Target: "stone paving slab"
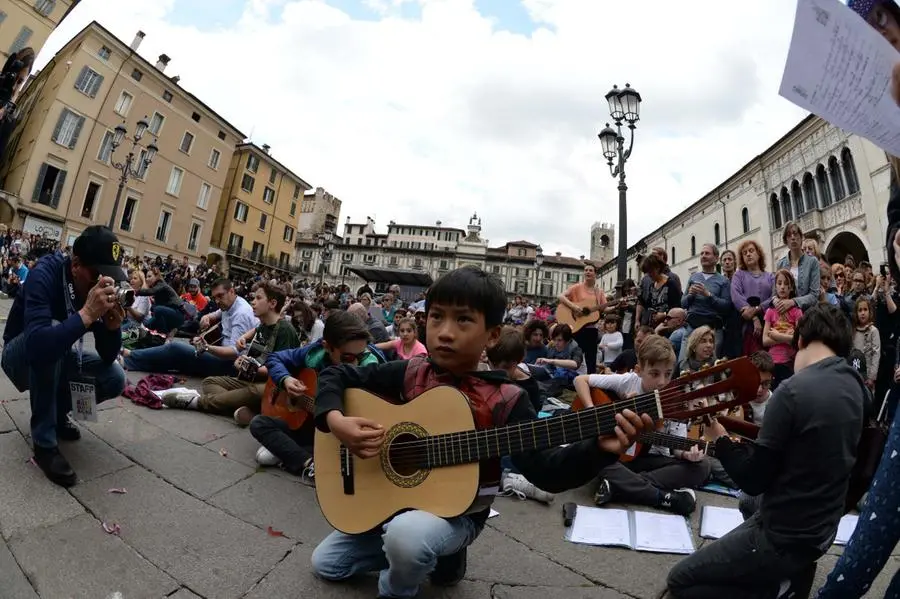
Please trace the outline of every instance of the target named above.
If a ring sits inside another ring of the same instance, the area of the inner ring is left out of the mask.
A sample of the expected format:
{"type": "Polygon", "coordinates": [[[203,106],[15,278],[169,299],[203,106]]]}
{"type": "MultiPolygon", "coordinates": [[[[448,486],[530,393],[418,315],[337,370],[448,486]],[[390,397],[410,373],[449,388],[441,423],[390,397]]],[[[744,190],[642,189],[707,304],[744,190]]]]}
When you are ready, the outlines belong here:
{"type": "Polygon", "coordinates": [[[0,531],[5,539],[26,533],[36,528],[55,524],[84,513],[84,508],[68,494],[66,490],[50,482],[38,468],[28,461],[32,456],[31,449],[22,436],[16,432],[0,434],[0,516],[0,531]]]}
{"type": "MultiPolygon", "coordinates": [[[[203,446],[219,455],[220,450],[225,450],[228,458],[237,462],[251,467],[257,469],[258,465],[255,458],[256,453],[261,444],[245,429],[235,428],[230,434],[210,441],[203,446]]],[[[266,470],[278,473],[282,472],[280,468],[271,468],[266,470]]]]}
{"type": "Polygon", "coordinates": [[[83,482],[91,480],[133,465],[133,463],[122,454],[89,431],[83,428],[81,441],[60,444],[60,450],[77,473],[79,481],[83,482]]]}
{"type": "Polygon", "coordinates": [[[0,540],[0,582],[0,591],[3,597],[8,597],[14,599],[40,599],[29,582],[25,574],[21,569],[9,549],[5,541],[0,540]]]}
{"type": "Polygon", "coordinates": [[[182,588],[172,595],[168,595],[166,599],[203,599],[186,588],[182,588]]]}
{"type": "Polygon", "coordinates": [[[230,418],[212,415],[194,410],[182,410],[165,408],[157,410],[135,405],[126,406],[126,410],[146,421],[165,430],[170,433],[194,444],[205,444],[230,434],[239,429],[230,418]]]}
{"type": "Polygon", "coordinates": [[[569,588],[563,589],[547,586],[517,586],[495,585],[492,590],[492,599],[548,599],[552,598],[579,599],[626,599],[630,597],[611,589],[599,587],[585,588],[569,588]]]}
{"type": "MultiPolygon", "coordinates": [[[[0,433],[3,433],[18,430],[14,422],[5,409],[0,409],[0,433]]],[[[5,408],[5,404],[3,407],[5,408]]]]}
{"type": "Polygon", "coordinates": [[[164,430],[151,424],[124,408],[117,408],[105,410],[98,414],[98,422],[84,422],[84,426],[97,436],[120,451],[128,445],[158,438],[167,434],[164,430]]]}
{"type": "MultiPolygon", "coordinates": [[[[4,406],[6,412],[13,422],[16,428],[24,437],[30,437],[30,403],[28,399],[17,399],[8,401],[4,406]]],[[[5,375],[1,375],[0,380],[6,380],[5,375]]]]}
{"type": "Polygon", "coordinates": [[[117,592],[128,598],[163,597],[179,588],[178,583],[131,549],[119,537],[105,533],[99,521],[89,515],[85,514],[49,527],[39,529],[23,539],[17,539],[11,543],[11,550],[27,573],[42,599],[66,599],[74,597],[103,598],[117,592]]]}
{"type": "Polygon", "coordinates": [[[132,467],[74,487],[72,493],[100,518],[121,524],[121,538],[142,555],[192,591],[208,599],[239,598],[279,562],[293,545],[289,539],[269,536],[265,531],[237,519],[179,490],[140,467],[132,467]],[[112,487],[126,487],[129,492],[124,495],[109,494],[107,490],[112,487]]]}

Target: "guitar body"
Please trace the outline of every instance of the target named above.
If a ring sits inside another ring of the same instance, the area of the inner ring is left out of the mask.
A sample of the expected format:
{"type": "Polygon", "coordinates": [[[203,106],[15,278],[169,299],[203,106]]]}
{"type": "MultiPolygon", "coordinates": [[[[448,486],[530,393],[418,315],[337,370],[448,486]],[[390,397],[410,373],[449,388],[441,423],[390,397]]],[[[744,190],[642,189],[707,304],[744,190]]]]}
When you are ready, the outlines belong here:
{"type": "Polygon", "coordinates": [[[427,470],[403,468],[403,443],[439,434],[475,430],[474,419],[467,398],[459,391],[450,387],[435,387],[406,404],[394,405],[361,389],[348,389],[344,396],[344,415],[369,418],[385,428],[385,437],[380,456],[369,459],[361,459],[349,453],[333,435],[316,430],[314,451],[316,466],[316,492],[319,505],[326,520],[337,530],[350,534],[364,533],[378,526],[399,512],[410,509],[422,510],[446,518],[461,515],[470,507],[478,494],[480,469],[478,462],[427,470]]]}
{"type": "Polygon", "coordinates": [[[286,391],[278,389],[274,381],[269,377],[266,382],[261,403],[261,411],[262,415],[278,418],[287,423],[290,429],[296,430],[302,427],[314,411],[314,400],[317,388],[317,375],[314,369],[303,368],[294,376],[306,386],[307,392],[305,396],[298,398],[290,397],[286,391]]]}
{"type": "MultiPolygon", "coordinates": [[[[568,324],[574,334],[576,332],[585,326],[598,323],[602,316],[599,311],[592,312],[587,315],[576,314],[565,305],[561,304],[557,308],[555,314],[556,321],[561,324],[568,324]]],[[[572,302],[581,308],[596,308],[598,305],[596,301],[592,299],[587,299],[580,302],[572,302]]]]}

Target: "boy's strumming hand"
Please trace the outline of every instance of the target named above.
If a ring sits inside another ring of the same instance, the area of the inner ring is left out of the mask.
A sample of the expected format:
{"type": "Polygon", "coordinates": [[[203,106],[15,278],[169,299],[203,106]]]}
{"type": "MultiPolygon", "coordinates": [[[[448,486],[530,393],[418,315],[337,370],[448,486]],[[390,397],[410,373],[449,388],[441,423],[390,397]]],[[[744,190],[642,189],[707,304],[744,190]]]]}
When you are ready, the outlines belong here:
{"type": "Polygon", "coordinates": [[[654,423],[648,414],[638,415],[632,411],[627,409],[615,415],[617,425],[613,435],[598,437],[598,444],[600,449],[608,453],[621,454],[627,450],[634,442],[638,434],[644,431],[654,430],[654,423]]]}
{"type": "Polygon", "coordinates": [[[290,397],[299,397],[303,395],[307,389],[303,383],[294,377],[287,377],[283,383],[283,387],[290,397]]]}
{"type": "Polygon", "coordinates": [[[345,416],[337,411],[331,411],[327,417],[327,422],[332,434],[336,437],[356,456],[365,459],[378,456],[384,440],[384,430],[380,424],[365,418],[345,416]]]}

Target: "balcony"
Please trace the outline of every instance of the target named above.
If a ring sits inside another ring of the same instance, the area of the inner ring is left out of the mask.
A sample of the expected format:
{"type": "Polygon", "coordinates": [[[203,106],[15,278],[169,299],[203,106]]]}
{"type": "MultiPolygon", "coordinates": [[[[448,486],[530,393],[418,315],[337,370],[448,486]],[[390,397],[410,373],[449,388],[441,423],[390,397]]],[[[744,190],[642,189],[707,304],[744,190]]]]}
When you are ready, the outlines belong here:
{"type": "Polygon", "coordinates": [[[299,263],[287,261],[283,261],[274,255],[265,256],[260,252],[256,252],[244,249],[239,246],[227,246],[226,254],[229,258],[241,260],[259,265],[262,268],[275,268],[290,273],[295,272],[299,270],[299,263]]]}

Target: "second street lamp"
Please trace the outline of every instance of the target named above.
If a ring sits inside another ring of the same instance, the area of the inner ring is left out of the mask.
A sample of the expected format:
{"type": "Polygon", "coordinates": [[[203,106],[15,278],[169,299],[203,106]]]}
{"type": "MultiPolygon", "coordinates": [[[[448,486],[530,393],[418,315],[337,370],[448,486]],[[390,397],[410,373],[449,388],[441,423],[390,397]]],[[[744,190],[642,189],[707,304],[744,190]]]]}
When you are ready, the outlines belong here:
{"type": "Polygon", "coordinates": [[[625,280],[627,271],[627,186],[625,180],[625,165],[632,153],[635,124],[639,121],[641,98],[640,94],[626,83],[625,88],[620,90],[616,85],[605,96],[608,102],[610,115],[616,125],[614,129],[608,122],[598,135],[603,155],[606,159],[612,176],[619,178],[619,209],[617,271],[617,295],[622,298],[622,286],[625,280]],[[624,124],[630,132],[627,150],[625,146],[625,140],[622,130],[624,124]]]}
{"type": "Polygon", "coordinates": [[[540,271],[544,258],[542,249],[539,244],[536,249],[536,253],[534,261],[536,274],[535,277],[535,285],[534,294],[540,301],[542,294],[540,279],[540,271]]]}
{"type": "Polygon", "coordinates": [[[152,162],[158,151],[155,140],[144,148],[140,147],[140,141],[148,129],[149,125],[145,118],[137,121],[134,135],[132,139],[132,147],[123,162],[115,162],[112,157],[116,150],[126,138],[127,130],[124,124],[119,124],[115,129],[111,146],[110,159],[111,166],[121,173],[113,208],[108,225],[111,230],[115,230],[115,223],[123,191],[130,177],[141,177],[152,162]],[[143,158],[139,158],[141,148],[145,151],[143,158]]]}

